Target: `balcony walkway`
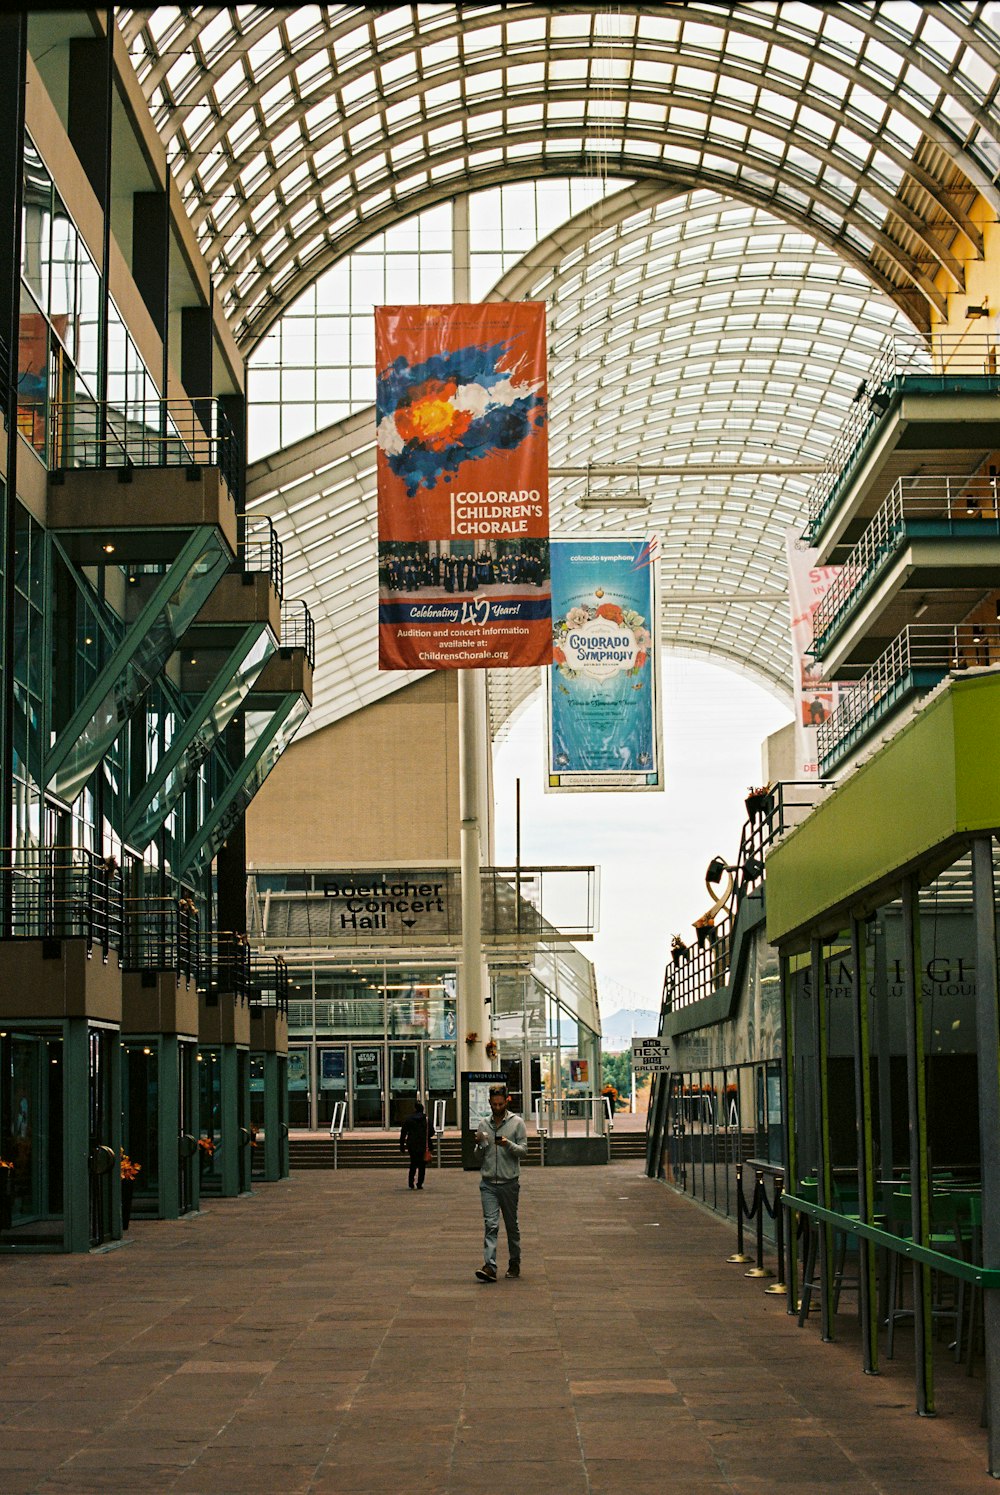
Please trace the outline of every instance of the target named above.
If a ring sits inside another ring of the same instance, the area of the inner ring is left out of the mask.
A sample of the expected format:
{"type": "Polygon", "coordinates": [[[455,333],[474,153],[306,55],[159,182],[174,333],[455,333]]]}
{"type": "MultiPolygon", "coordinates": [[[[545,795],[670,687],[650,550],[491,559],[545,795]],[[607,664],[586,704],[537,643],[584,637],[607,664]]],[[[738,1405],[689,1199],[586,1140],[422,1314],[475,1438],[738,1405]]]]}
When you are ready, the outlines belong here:
{"type": "Polygon", "coordinates": [[[912,1370],[901,1358],[879,1379],[862,1376],[855,1342],[822,1346],[815,1323],[800,1331],[777,1299],[723,1260],[735,1247],[732,1227],[652,1181],[632,1161],[604,1168],[532,1170],[522,1185],[523,1279],[482,1286],[472,1277],[482,1249],[476,1176],[431,1169],[422,1198],[405,1188],[405,1172],[315,1172],[258,1188],[254,1199],[210,1202],[200,1216],[179,1222],[136,1222],[126,1247],[87,1257],[9,1257],[0,1264],[0,1488],[6,1494],[135,1490],[278,1495],[497,1495],[662,1495],[663,1490],[761,1492],[957,1492],[987,1489],[985,1436],[977,1426],[983,1383],[941,1363],[938,1418],[921,1420],[912,1411],[912,1370]]]}

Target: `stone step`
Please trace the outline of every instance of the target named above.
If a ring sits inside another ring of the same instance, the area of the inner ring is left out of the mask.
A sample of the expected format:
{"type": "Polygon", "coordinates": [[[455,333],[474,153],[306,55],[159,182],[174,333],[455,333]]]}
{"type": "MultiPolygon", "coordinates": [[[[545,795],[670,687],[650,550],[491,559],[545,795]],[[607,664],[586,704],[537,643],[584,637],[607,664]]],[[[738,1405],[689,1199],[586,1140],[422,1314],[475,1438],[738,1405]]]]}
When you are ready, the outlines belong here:
{"type": "MultiPolygon", "coordinates": [[[[399,1151],[397,1137],[378,1134],[372,1137],[351,1136],[340,1139],[337,1148],[337,1167],[345,1169],[392,1169],[404,1166],[404,1157],[399,1151]]],[[[334,1144],[331,1138],[292,1137],[289,1144],[291,1169],[330,1169],[334,1167],[334,1144]]],[[[620,1133],[611,1137],[611,1157],[613,1161],[645,1158],[646,1142],[645,1133],[620,1133]]],[[[460,1168],[462,1164],[460,1138],[456,1135],[446,1135],[441,1142],[441,1167],[460,1168]]],[[[528,1153],[523,1166],[538,1166],[540,1162],[540,1139],[534,1135],[528,1137],[528,1153]]],[[[437,1166],[436,1157],[434,1163],[428,1164],[429,1169],[437,1166]]]]}

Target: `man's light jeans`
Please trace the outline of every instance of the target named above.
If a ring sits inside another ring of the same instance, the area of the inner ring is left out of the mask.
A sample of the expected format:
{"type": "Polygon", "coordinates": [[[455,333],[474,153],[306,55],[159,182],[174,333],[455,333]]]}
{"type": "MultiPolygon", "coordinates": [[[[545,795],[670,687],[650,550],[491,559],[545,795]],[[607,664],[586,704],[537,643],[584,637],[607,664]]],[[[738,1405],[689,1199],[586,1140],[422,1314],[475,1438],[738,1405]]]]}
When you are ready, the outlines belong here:
{"type": "Polygon", "coordinates": [[[517,1214],[519,1194],[519,1181],[513,1180],[497,1183],[481,1180],[480,1187],[485,1227],[484,1240],[484,1263],[495,1267],[500,1217],[502,1213],[506,1230],[510,1264],[520,1263],[520,1239],[517,1214]]]}

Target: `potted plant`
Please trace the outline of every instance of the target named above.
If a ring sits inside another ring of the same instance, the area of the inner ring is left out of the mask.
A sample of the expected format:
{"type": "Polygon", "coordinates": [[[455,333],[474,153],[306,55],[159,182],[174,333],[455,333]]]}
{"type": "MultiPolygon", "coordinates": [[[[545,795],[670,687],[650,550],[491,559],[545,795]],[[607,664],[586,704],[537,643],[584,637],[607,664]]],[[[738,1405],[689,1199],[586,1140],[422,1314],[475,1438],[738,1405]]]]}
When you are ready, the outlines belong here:
{"type": "Polygon", "coordinates": [[[688,953],[688,947],[681,938],[680,935],[675,933],[671,938],[670,956],[674,967],[678,966],[688,953]]]}
{"type": "Polygon", "coordinates": [[[135,1180],[142,1167],[131,1160],[124,1150],[120,1150],[121,1205],[122,1228],[124,1232],[129,1229],[132,1207],[135,1180]]]}
{"type": "Polygon", "coordinates": [[[469,1030],[465,1036],[465,1041],[467,1045],[471,1047],[477,1043],[479,1038],[479,1033],[475,1030],[469,1030]]]}
{"type": "Polygon", "coordinates": [[[488,1058],[495,1059],[499,1053],[497,1041],[491,1037],[485,1045],[485,1052],[488,1058]]]}
{"type": "Polygon", "coordinates": [[[699,947],[703,947],[707,944],[715,944],[717,933],[714,922],[714,916],[710,914],[705,914],[695,921],[694,926],[699,947]]]}
{"type": "Polygon", "coordinates": [[[751,823],[771,810],[771,791],[768,785],[749,787],[745,801],[746,813],[751,823]]]}
{"type": "Polygon", "coordinates": [[[206,1172],[211,1166],[216,1148],[216,1144],[211,1136],[206,1135],[198,1138],[199,1157],[201,1172],[206,1172]]]}
{"type": "Polygon", "coordinates": [[[604,1096],[608,1104],[610,1112],[613,1116],[619,1099],[619,1093],[616,1087],[609,1083],[602,1088],[602,1096],[604,1096]]]}

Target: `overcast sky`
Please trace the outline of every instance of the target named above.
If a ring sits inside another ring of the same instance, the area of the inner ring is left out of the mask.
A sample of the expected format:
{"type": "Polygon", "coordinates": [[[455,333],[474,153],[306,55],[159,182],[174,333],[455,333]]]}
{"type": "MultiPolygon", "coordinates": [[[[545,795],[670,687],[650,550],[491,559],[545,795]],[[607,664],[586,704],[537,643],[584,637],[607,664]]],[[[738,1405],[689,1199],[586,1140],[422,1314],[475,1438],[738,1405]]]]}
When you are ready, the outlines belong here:
{"type": "Polygon", "coordinates": [[[630,1006],[658,1010],[671,932],[693,940],[692,921],[711,906],[703,875],[713,855],[735,859],[745,813],[743,801],[748,786],[761,782],[761,740],[791,720],[791,709],[740,672],[707,661],[664,655],[662,684],[665,787],[663,792],[556,794],[544,792],[544,704],[540,695],[522,714],[495,759],[496,864],[512,864],[515,857],[515,780],[521,776],[521,864],[596,864],[601,867],[600,934],[579,946],[596,965],[602,1016],[630,1006]]]}

